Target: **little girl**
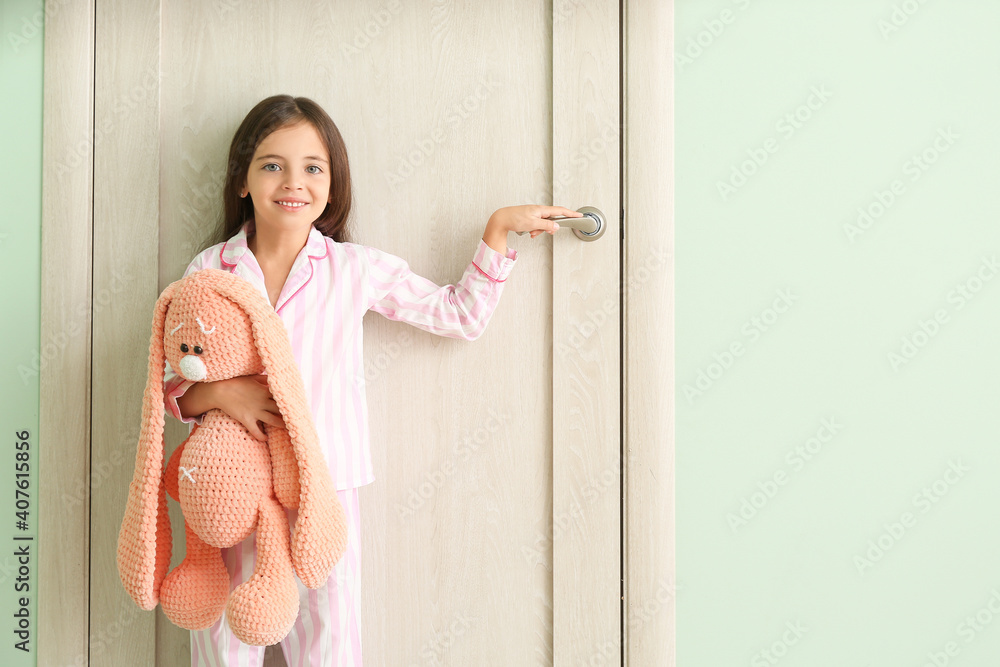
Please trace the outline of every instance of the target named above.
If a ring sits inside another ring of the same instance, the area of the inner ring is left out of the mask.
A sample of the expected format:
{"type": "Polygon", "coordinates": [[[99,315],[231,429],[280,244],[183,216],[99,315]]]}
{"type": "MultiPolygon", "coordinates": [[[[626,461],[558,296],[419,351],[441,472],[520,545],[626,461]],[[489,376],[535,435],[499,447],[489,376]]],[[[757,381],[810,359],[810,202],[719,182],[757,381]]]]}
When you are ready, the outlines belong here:
{"type": "MultiPolygon", "coordinates": [[[[559,225],[549,217],[583,215],[563,207],[530,205],[501,208],[491,215],[481,240],[459,283],[442,287],[412,272],[406,261],[394,255],[349,241],[346,228],[351,207],[351,184],[346,147],[335,124],[320,106],[308,98],[279,95],[262,100],[247,114],[232,139],[223,193],[224,215],[217,243],[200,252],[184,273],[210,268],[228,270],[255,285],[269,300],[286,326],[324,453],[349,523],[348,549],[324,587],[311,591],[298,582],[301,612],[281,647],[289,667],[361,665],[360,596],[360,540],[358,488],[374,481],[369,447],[362,344],[362,319],[368,309],[441,336],[473,340],[483,333],[499,300],[505,280],[516,262],[517,252],[506,247],[507,232],[554,233],[559,225]]],[[[254,437],[264,441],[266,425],[284,425],[264,376],[246,376],[223,381],[194,383],[177,375],[167,365],[164,382],[165,408],[183,423],[200,423],[204,412],[216,407],[242,423],[254,437]]],[[[264,648],[245,645],[232,636],[224,617],[211,628],[190,633],[193,666],[260,666],[264,648]]],[[[235,588],[254,571],[254,537],[222,553],[235,588]]]]}

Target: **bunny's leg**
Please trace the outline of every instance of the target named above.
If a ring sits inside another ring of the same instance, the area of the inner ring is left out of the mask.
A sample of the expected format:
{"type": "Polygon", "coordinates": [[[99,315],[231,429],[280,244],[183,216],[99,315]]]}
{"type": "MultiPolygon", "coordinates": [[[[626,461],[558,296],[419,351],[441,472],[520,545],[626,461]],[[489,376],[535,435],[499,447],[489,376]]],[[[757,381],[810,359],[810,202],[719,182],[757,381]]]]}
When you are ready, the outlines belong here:
{"type": "Polygon", "coordinates": [[[244,643],[258,646],[275,644],[287,635],[297,617],[299,608],[298,593],[290,558],[289,533],[288,521],[284,510],[271,493],[261,498],[256,537],[257,552],[254,572],[251,578],[236,588],[226,606],[226,616],[233,634],[244,643]]]}
{"type": "Polygon", "coordinates": [[[230,588],[230,577],[221,556],[221,550],[202,541],[190,526],[185,525],[186,545],[186,556],[180,565],[168,574],[161,587],[160,603],[167,617],[176,625],[185,629],[194,630],[210,627],[222,614],[230,588]]]}

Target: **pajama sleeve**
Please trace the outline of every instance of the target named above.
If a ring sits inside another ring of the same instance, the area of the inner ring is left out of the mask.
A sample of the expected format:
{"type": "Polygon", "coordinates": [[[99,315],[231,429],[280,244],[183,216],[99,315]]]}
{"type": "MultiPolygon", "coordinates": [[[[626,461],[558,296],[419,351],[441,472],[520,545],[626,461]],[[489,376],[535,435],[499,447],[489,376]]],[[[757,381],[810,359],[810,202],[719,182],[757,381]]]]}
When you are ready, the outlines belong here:
{"type": "MultiPolygon", "coordinates": [[[[165,361],[163,388],[164,404],[166,411],[177,419],[188,424],[194,423],[201,425],[204,415],[199,415],[195,417],[183,417],[177,404],[177,399],[185,393],[194,382],[185,379],[174,372],[169,363],[165,361]]],[[[195,271],[208,268],[204,261],[203,253],[195,258],[188,266],[183,276],[184,277],[195,271]]]]}
{"type": "Polygon", "coordinates": [[[365,247],[368,268],[366,285],[367,309],[377,312],[391,320],[405,322],[436,335],[472,341],[482,335],[500,298],[504,284],[516,261],[517,252],[508,246],[506,255],[502,255],[480,239],[472,260],[457,283],[441,286],[413,272],[406,261],[399,257],[372,247],[365,247]]]}

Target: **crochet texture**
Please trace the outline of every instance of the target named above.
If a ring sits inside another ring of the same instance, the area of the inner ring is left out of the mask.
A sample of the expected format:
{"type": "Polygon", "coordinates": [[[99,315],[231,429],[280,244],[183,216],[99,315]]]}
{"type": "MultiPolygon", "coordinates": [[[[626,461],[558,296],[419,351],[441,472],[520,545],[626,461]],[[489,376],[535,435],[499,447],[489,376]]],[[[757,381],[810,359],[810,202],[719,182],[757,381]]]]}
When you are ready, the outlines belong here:
{"type": "Polygon", "coordinates": [[[294,623],[299,605],[295,574],[310,589],[323,585],[347,548],[346,518],[319,443],[286,330],[273,308],[249,282],[219,269],[204,269],[168,285],[156,302],[149,353],[148,379],[143,400],[141,428],[134,471],[118,541],[117,565],[124,588],[142,609],[151,610],[159,603],[172,623],[187,629],[204,629],[215,623],[224,611],[233,634],[246,644],[269,645],[284,639],[294,623]],[[163,380],[166,360],[185,379],[208,382],[264,373],[286,427],[265,426],[266,442],[257,441],[239,422],[217,409],[210,410],[175,452],[164,470],[164,421],[163,380]],[[221,548],[235,546],[256,530],[256,561],[253,576],[230,592],[230,577],[222,559],[221,548]],[[166,499],[167,492],[180,502],[185,521],[186,556],[168,575],[172,539],[166,499]],[[285,509],[294,510],[295,529],[290,536],[285,509]]]}

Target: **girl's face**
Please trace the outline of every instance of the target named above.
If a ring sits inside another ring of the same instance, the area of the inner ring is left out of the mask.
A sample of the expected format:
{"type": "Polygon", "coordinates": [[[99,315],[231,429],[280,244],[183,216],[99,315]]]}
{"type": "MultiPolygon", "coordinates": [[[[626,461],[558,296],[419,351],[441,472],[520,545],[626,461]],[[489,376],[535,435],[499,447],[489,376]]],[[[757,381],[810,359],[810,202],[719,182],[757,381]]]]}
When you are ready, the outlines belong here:
{"type": "Polygon", "coordinates": [[[255,152],[241,194],[248,191],[253,203],[256,226],[267,225],[281,231],[297,231],[312,224],[320,216],[331,199],[330,191],[331,183],[329,157],[326,147],[314,126],[305,120],[277,129],[261,141],[255,152]]]}

